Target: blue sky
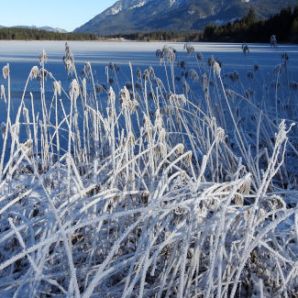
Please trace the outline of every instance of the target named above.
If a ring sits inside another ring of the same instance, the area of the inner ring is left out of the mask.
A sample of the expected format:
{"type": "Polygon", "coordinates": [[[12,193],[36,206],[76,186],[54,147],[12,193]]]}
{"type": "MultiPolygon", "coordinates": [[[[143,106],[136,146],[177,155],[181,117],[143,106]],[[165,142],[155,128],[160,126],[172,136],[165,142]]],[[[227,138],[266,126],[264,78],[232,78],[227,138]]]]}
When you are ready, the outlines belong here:
{"type": "Polygon", "coordinates": [[[86,22],[105,9],[113,4],[117,0],[5,0],[1,2],[1,10],[0,25],[6,26],[23,25],[32,25],[41,26],[45,25],[62,28],[71,31],[86,22]]]}

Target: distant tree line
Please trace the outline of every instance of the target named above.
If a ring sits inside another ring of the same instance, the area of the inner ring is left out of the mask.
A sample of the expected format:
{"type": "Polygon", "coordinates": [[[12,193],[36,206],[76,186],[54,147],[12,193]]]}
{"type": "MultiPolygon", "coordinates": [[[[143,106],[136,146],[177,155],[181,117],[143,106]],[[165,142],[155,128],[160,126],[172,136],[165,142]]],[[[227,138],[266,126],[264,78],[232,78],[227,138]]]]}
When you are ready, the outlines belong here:
{"type": "Polygon", "coordinates": [[[41,30],[33,28],[21,28],[17,27],[9,28],[3,27],[5,28],[0,28],[0,39],[3,40],[97,40],[98,36],[94,34],[76,33],[68,33],[50,32],[45,30],[41,30]]]}
{"type": "Polygon", "coordinates": [[[294,8],[287,8],[280,11],[280,13],[266,20],[257,20],[255,11],[252,8],[245,17],[240,20],[222,26],[210,25],[206,27],[200,40],[209,41],[238,42],[268,42],[271,35],[276,35],[279,42],[287,42],[298,43],[298,5],[294,8]]]}
{"type": "Polygon", "coordinates": [[[146,41],[150,41],[154,40],[159,41],[178,41],[176,42],[189,40],[190,41],[201,40],[204,33],[196,31],[186,32],[163,31],[157,31],[155,32],[143,32],[126,34],[122,34],[109,36],[109,38],[122,38],[130,40],[146,41]]]}

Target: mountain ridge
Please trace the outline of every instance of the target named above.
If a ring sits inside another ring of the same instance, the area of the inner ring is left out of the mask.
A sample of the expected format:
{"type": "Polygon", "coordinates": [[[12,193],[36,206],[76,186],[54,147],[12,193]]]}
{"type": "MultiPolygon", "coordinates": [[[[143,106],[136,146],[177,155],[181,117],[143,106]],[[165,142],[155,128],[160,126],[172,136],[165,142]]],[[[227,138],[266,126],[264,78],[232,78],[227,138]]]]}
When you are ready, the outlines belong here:
{"type": "Polygon", "coordinates": [[[60,33],[68,33],[68,31],[64,29],[56,27],[46,26],[36,26],[32,25],[32,26],[27,25],[23,25],[7,26],[0,25],[0,28],[4,29],[6,28],[10,29],[11,28],[19,28],[28,29],[41,30],[49,32],[60,33]]]}
{"type": "Polygon", "coordinates": [[[251,7],[255,9],[256,13],[259,18],[267,18],[274,14],[278,13],[282,8],[297,4],[297,0],[286,0],[281,2],[280,0],[162,0],[118,0],[110,7],[90,20],[86,23],[74,30],[74,32],[78,32],[93,33],[103,35],[123,34],[140,32],[161,31],[194,31],[203,29],[207,25],[212,23],[219,24],[223,24],[241,18],[248,12],[251,7]]]}

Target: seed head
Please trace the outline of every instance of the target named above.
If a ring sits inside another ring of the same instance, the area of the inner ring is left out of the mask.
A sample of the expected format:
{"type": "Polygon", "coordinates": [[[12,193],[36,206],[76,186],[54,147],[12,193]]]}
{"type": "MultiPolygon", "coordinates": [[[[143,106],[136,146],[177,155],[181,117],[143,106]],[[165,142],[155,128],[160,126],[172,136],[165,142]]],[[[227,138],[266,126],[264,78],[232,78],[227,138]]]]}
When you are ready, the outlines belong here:
{"type": "Polygon", "coordinates": [[[160,142],[165,143],[166,139],[166,130],[163,128],[162,128],[159,133],[159,138],[160,142]]]}
{"type": "Polygon", "coordinates": [[[8,64],[6,65],[2,68],[3,79],[4,77],[5,81],[8,77],[10,73],[10,71],[9,64],[8,64]]]}
{"type": "Polygon", "coordinates": [[[193,155],[192,151],[189,151],[187,157],[186,155],[186,160],[185,160],[188,165],[191,165],[192,163],[192,159],[193,155]]]}
{"type": "Polygon", "coordinates": [[[190,71],[189,69],[188,75],[191,80],[196,81],[199,79],[199,76],[196,70],[192,69],[190,71]]]}
{"type": "Polygon", "coordinates": [[[160,131],[163,127],[163,120],[159,109],[156,110],[155,118],[155,122],[154,124],[156,129],[160,131]]]}
{"type": "Polygon", "coordinates": [[[115,92],[114,91],[112,87],[110,87],[108,97],[110,105],[114,105],[116,98],[115,92]]]}
{"type": "Polygon", "coordinates": [[[279,143],[280,144],[284,142],[287,138],[287,134],[285,120],[281,120],[283,121],[279,124],[279,130],[277,134],[276,135],[276,143],[279,143]]]}
{"type": "Polygon", "coordinates": [[[186,49],[187,54],[191,54],[195,52],[195,48],[190,44],[186,43],[184,46],[185,51],[186,49]]]}
{"type": "Polygon", "coordinates": [[[70,59],[64,59],[64,64],[66,69],[69,74],[73,72],[73,61],[70,59]]]}
{"type": "Polygon", "coordinates": [[[122,108],[129,108],[129,102],[131,101],[130,96],[130,94],[126,86],[122,89],[121,90],[120,94],[122,102],[122,108]]]}
{"type": "Polygon", "coordinates": [[[37,66],[33,66],[30,72],[30,78],[31,80],[34,79],[38,78],[39,74],[39,67],[37,66]]]}
{"type": "Polygon", "coordinates": [[[159,147],[159,152],[162,158],[165,158],[167,155],[167,147],[164,143],[160,142],[159,147]]]}
{"type": "Polygon", "coordinates": [[[215,75],[219,77],[221,72],[221,67],[222,65],[220,61],[216,59],[212,56],[208,59],[208,65],[212,68],[214,73],[215,73],[215,75]]]}
{"type": "Polygon", "coordinates": [[[131,132],[130,131],[127,137],[127,142],[129,146],[134,146],[135,144],[135,137],[133,133],[131,132]]]}
{"type": "Polygon", "coordinates": [[[73,73],[75,67],[74,66],[74,58],[69,46],[67,42],[65,44],[65,54],[63,58],[63,61],[66,69],[68,73],[69,74],[73,73]]]}
{"type": "Polygon", "coordinates": [[[0,98],[5,100],[6,96],[5,95],[5,87],[2,83],[1,85],[0,90],[0,98]]]}
{"type": "Polygon", "coordinates": [[[148,129],[152,130],[152,124],[150,118],[146,115],[144,113],[144,125],[145,131],[150,130],[148,129]]]}
{"type": "Polygon", "coordinates": [[[33,148],[33,143],[32,139],[28,139],[27,141],[21,144],[21,146],[22,150],[26,152],[28,156],[32,156],[33,148]]]}
{"type": "Polygon", "coordinates": [[[221,68],[218,62],[216,61],[214,61],[213,66],[213,70],[215,74],[215,75],[219,77],[221,72],[221,68]]]}
{"type": "Polygon", "coordinates": [[[181,143],[177,145],[176,149],[176,153],[179,154],[179,155],[184,153],[184,149],[185,149],[183,144],[181,143]]]}
{"type": "Polygon", "coordinates": [[[225,133],[224,129],[220,128],[217,128],[216,133],[216,137],[218,141],[219,142],[223,142],[225,137],[225,133]]]}
{"type": "Polygon", "coordinates": [[[176,50],[174,48],[166,46],[165,45],[162,51],[162,55],[161,55],[164,60],[171,64],[172,63],[176,60],[176,50]]]}
{"type": "Polygon", "coordinates": [[[80,88],[78,83],[76,79],[73,79],[70,85],[70,91],[69,93],[71,98],[75,100],[79,97],[80,92],[80,88]]]}
{"type": "Polygon", "coordinates": [[[91,66],[90,62],[86,62],[83,69],[84,74],[86,78],[89,78],[91,74],[91,66]]]}
{"type": "Polygon", "coordinates": [[[234,198],[235,205],[239,206],[243,206],[244,202],[244,199],[242,195],[240,194],[236,194],[234,198]]]}
{"type": "Polygon", "coordinates": [[[53,86],[54,92],[55,94],[60,96],[61,94],[61,88],[62,90],[61,86],[61,82],[59,81],[55,81],[53,82],[53,86]]]}
{"type": "Polygon", "coordinates": [[[173,104],[177,105],[178,106],[182,106],[186,104],[187,100],[184,94],[175,94],[171,93],[169,97],[169,101],[173,104]]]}
{"type": "Polygon", "coordinates": [[[131,100],[130,94],[129,91],[126,86],[121,90],[120,94],[122,103],[122,109],[127,110],[131,112],[134,112],[136,109],[138,105],[138,102],[135,100],[131,100]]]}

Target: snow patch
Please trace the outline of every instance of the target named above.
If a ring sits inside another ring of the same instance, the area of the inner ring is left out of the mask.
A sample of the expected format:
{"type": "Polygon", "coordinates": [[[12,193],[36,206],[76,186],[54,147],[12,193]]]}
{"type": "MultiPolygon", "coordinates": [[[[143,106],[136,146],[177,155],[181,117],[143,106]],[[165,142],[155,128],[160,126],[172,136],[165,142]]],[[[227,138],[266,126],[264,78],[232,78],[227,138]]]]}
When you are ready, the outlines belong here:
{"type": "Polygon", "coordinates": [[[176,2],[176,0],[170,0],[170,7],[172,7],[176,2]]]}
{"type": "Polygon", "coordinates": [[[130,6],[130,10],[131,10],[142,7],[147,3],[144,1],[142,1],[136,4],[131,7],[130,6]]]}
{"type": "Polygon", "coordinates": [[[120,13],[122,10],[122,6],[120,5],[119,7],[115,7],[111,8],[111,13],[112,15],[116,15],[120,13]]]}
{"type": "Polygon", "coordinates": [[[115,15],[119,14],[123,9],[122,4],[121,2],[117,2],[117,3],[108,9],[107,9],[105,13],[104,13],[106,16],[115,15]]]}

